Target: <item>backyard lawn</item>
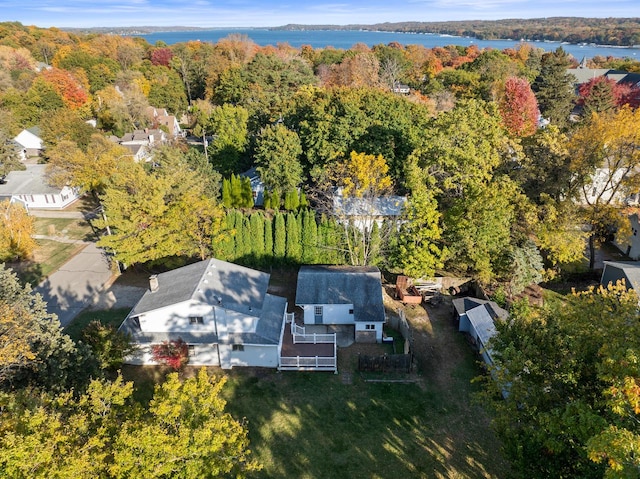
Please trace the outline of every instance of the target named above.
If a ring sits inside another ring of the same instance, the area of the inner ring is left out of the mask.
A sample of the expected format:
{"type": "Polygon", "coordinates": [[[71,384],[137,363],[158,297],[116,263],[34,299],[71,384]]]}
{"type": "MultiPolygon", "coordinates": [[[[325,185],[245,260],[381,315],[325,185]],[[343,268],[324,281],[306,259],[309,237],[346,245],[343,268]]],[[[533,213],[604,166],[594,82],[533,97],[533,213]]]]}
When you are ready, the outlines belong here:
{"type": "MultiPolygon", "coordinates": [[[[503,478],[509,476],[509,466],[500,453],[500,443],[490,430],[490,417],[472,398],[477,386],[470,381],[481,373],[471,348],[452,325],[448,308],[415,307],[408,316],[414,333],[419,372],[408,376],[414,383],[366,383],[372,373],[362,374],[356,371],[358,345],[339,350],[339,373],[284,372],[255,368],[236,368],[230,371],[210,368],[213,373],[225,375],[228,380],[223,393],[227,402],[227,409],[235,418],[247,420],[252,451],[265,468],[255,476],[261,478],[303,478],[311,479],[353,477],[389,479],[421,478],[503,478]]],[[[157,367],[127,367],[122,368],[125,378],[136,382],[136,397],[143,401],[150,400],[155,382],[161,381],[167,371],[157,367]]],[[[193,375],[197,369],[188,366],[182,375],[193,375]]]]}

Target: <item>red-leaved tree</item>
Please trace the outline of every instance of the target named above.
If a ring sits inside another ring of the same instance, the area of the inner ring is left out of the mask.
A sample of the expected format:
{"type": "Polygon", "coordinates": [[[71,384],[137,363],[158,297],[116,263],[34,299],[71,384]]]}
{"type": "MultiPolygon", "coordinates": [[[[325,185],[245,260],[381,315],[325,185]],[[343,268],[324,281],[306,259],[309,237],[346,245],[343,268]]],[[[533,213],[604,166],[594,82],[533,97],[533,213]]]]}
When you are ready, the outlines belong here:
{"type": "Polygon", "coordinates": [[[163,66],[168,67],[171,60],[173,56],[173,52],[168,48],[158,48],[153,50],[150,57],[152,64],[157,66],[159,65],[163,66]]]}
{"type": "Polygon", "coordinates": [[[511,135],[521,137],[533,135],[537,129],[539,113],[538,103],[529,83],[526,79],[517,77],[509,77],[505,82],[505,88],[503,97],[499,104],[499,108],[504,126],[511,135]]]}
{"type": "Polygon", "coordinates": [[[157,345],[153,345],[151,349],[152,355],[152,359],[156,362],[168,365],[175,370],[179,370],[188,363],[189,357],[189,352],[188,345],[180,337],[176,340],[165,341],[162,343],[157,345]]]}
{"type": "Polygon", "coordinates": [[[611,88],[612,98],[616,107],[620,107],[624,105],[628,105],[633,108],[640,106],[640,88],[634,84],[625,82],[618,83],[614,80],[603,76],[599,76],[593,78],[586,82],[580,85],[578,92],[579,96],[578,103],[584,105],[595,92],[601,90],[601,84],[605,84],[611,88]]]}

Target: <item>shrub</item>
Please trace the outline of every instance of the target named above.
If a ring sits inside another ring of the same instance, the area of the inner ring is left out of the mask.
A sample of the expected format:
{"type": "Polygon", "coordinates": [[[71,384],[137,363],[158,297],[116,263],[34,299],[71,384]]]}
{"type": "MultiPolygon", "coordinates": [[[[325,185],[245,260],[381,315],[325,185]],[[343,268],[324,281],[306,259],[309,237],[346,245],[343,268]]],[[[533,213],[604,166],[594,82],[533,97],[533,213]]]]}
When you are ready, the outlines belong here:
{"type": "Polygon", "coordinates": [[[161,344],[155,345],[152,346],[152,359],[157,362],[162,363],[167,365],[175,370],[179,370],[187,364],[189,359],[188,345],[179,337],[177,340],[165,341],[161,344]]]}

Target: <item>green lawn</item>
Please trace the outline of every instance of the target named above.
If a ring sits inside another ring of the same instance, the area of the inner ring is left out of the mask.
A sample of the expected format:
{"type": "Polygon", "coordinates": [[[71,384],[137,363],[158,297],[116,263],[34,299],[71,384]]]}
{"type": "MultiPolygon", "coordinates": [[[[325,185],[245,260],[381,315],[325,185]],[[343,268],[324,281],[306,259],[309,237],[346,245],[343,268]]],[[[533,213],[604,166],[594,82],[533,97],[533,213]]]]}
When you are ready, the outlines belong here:
{"type": "MultiPolygon", "coordinates": [[[[472,356],[455,368],[451,376],[452,388],[459,388],[460,397],[453,400],[449,395],[428,384],[366,383],[357,372],[353,372],[352,384],[344,384],[342,374],[293,372],[240,368],[224,372],[216,368],[209,369],[228,378],[222,394],[227,401],[227,409],[235,418],[246,420],[249,431],[250,448],[264,468],[254,477],[303,479],[356,478],[405,479],[410,478],[505,478],[508,467],[498,452],[499,446],[492,434],[487,434],[486,414],[470,401],[470,395],[477,387],[469,382],[479,371],[472,356]]],[[[161,382],[168,369],[159,367],[142,367],[124,366],[124,378],[136,382],[135,398],[146,403],[152,397],[154,385],[161,382]]],[[[182,374],[191,376],[197,369],[188,367],[182,374]]]]}
{"type": "MultiPolygon", "coordinates": [[[[328,373],[266,372],[259,376],[232,371],[225,390],[228,410],[237,418],[247,418],[252,448],[264,468],[258,477],[271,478],[333,478],[350,477],[400,479],[411,477],[473,478],[484,477],[502,477],[500,465],[495,463],[481,433],[485,427],[472,417],[461,417],[466,408],[461,408],[428,386],[424,389],[415,384],[392,384],[366,383],[355,373],[352,384],[343,384],[341,376],[328,373]],[[454,451],[455,444],[462,444],[452,431],[457,427],[466,438],[463,451],[454,451]]],[[[469,382],[467,371],[459,370],[460,377],[451,380],[469,382]]]]}
{"type": "Polygon", "coordinates": [[[126,316],[130,310],[128,309],[116,309],[112,310],[92,311],[85,311],[76,316],[68,326],[64,330],[75,342],[81,339],[82,330],[93,320],[98,320],[103,324],[118,327],[126,316]]]}
{"type": "Polygon", "coordinates": [[[36,234],[57,237],[65,237],[69,239],[82,240],[90,240],[95,239],[93,235],[93,230],[87,221],[69,218],[36,218],[35,223],[36,234]]]}

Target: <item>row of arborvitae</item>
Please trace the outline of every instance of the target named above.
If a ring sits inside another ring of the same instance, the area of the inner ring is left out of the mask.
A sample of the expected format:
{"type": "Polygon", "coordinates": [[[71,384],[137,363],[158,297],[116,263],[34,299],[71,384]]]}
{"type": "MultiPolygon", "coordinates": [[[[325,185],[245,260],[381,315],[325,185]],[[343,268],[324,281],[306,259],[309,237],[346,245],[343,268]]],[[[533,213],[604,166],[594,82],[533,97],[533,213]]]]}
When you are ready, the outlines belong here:
{"type": "Polygon", "coordinates": [[[221,241],[213,245],[217,257],[227,261],[264,266],[290,264],[343,264],[345,260],[344,253],[340,246],[341,233],[334,220],[324,216],[317,218],[315,212],[309,209],[286,213],[276,212],[272,215],[259,211],[247,215],[238,210],[229,210],[224,220],[225,230],[231,234],[224,234],[221,241]]]}

